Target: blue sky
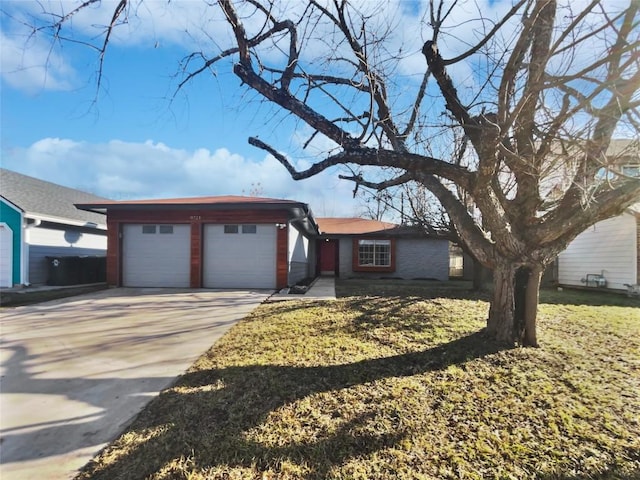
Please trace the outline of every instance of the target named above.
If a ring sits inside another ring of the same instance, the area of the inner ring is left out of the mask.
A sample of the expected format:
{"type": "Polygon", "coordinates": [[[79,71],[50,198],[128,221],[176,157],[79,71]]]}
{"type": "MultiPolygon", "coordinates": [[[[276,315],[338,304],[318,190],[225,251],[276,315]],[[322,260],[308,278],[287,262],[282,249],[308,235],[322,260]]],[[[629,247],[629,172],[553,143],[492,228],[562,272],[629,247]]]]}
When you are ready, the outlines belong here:
{"type": "MultiPolygon", "coordinates": [[[[295,182],[276,160],[246,143],[249,136],[256,135],[290,156],[301,169],[332,146],[319,138],[308,152],[300,148],[312,131],[277,113],[275,107],[263,104],[257,95],[241,88],[227,61],[216,67],[216,75],[205,72],[176,94],[176,75],[179,60],[189,52],[202,50],[210,55],[231,44],[228,29],[218,9],[198,0],[172,2],[135,0],[129,23],[116,31],[106,55],[101,89],[96,93],[96,53],[71,42],[53,46],[47,35],[30,36],[24,25],[42,21],[41,9],[67,12],[78,3],[74,0],[2,1],[0,21],[1,131],[2,167],[114,199],[240,194],[247,194],[258,185],[262,196],[293,199],[308,202],[318,216],[351,216],[362,212],[362,201],[352,199],[352,184],[338,179],[339,170],[331,170],[311,179],[295,182]]],[[[399,0],[397,40],[408,54],[399,67],[400,85],[416,89],[426,64],[419,50],[429,32],[422,20],[427,2],[399,0]]],[[[75,17],[68,35],[83,41],[96,34],[95,25],[106,24],[117,0],[103,0],[99,8],[91,7],[75,17]]],[[[473,78],[469,65],[460,64],[453,73],[460,85],[473,78]]],[[[485,0],[484,15],[507,9],[510,3],[485,0]]],[[[478,14],[474,3],[469,10],[460,9],[456,21],[462,24],[478,14]]],[[[393,1],[377,4],[393,10],[393,1]]],[[[374,5],[370,0],[358,0],[366,7],[374,5]]],[[[295,8],[302,4],[297,0],[288,3],[295,8]]]]}
{"type": "MultiPolygon", "coordinates": [[[[247,137],[258,134],[284,149],[294,141],[296,128],[292,122],[272,123],[273,107],[260,104],[255,94],[239,89],[239,80],[228,70],[228,63],[219,67],[217,76],[207,73],[198,77],[176,94],[174,74],[179,70],[178,62],[192,47],[158,24],[152,36],[124,34],[112,42],[105,59],[102,85],[96,96],[96,54],[90,50],[69,44],[54,49],[45,67],[50,39],[43,35],[28,39],[16,17],[34,12],[35,2],[3,2],[1,54],[1,167],[107,197],[117,199],[238,194],[247,194],[258,185],[262,196],[293,199],[308,202],[317,215],[348,216],[359,213],[361,202],[351,198],[352,185],[337,179],[337,170],[302,182],[293,182],[284,168],[264,152],[248,145],[247,137]]],[[[82,23],[91,23],[89,18],[73,26],[78,34],[84,34],[82,23]]],[[[104,13],[112,5],[107,1],[101,9],[104,13]]],[[[52,2],[54,10],[62,4],[67,2],[52,2]]]]}

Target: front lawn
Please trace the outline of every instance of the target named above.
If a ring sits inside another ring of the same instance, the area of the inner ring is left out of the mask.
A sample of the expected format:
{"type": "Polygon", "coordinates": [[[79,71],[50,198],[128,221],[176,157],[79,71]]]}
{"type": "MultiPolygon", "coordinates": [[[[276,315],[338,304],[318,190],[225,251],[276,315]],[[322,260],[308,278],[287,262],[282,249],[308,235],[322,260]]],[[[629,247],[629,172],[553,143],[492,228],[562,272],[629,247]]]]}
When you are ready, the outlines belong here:
{"type": "Polygon", "coordinates": [[[640,478],[640,301],[594,293],[549,292],[541,296],[539,336],[542,349],[502,349],[482,336],[488,306],[485,299],[454,283],[451,289],[435,282],[346,282],[338,283],[339,301],[308,303],[297,300],[263,305],[229,332],[175,384],[153,401],[122,436],[85,468],[78,478],[123,479],[151,478],[218,479],[379,479],[527,479],[640,478]]]}

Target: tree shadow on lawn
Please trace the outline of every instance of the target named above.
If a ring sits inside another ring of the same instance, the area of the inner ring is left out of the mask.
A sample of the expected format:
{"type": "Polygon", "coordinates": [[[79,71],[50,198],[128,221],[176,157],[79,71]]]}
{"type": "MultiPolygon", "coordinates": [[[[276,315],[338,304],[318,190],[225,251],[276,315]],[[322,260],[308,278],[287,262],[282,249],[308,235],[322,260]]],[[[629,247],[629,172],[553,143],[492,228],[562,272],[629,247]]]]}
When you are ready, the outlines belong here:
{"type": "MultiPolygon", "coordinates": [[[[271,412],[314,394],[343,389],[388,378],[410,376],[440,369],[499,352],[503,347],[487,339],[481,331],[427,350],[333,366],[297,367],[271,365],[232,367],[187,373],[170,389],[154,400],[132,425],[130,432],[150,432],[158,428],[158,433],[134,446],[124,440],[120,446],[117,441],[113,452],[105,451],[105,458],[119,456],[112,464],[100,465],[100,458],[85,467],[80,478],[144,478],[160,470],[174,459],[187,458],[190,470],[203,471],[220,466],[254,468],[259,471],[269,469],[276,472],[283,461],[306,466],[311,470],[306,478],[326,478],[332,468],[354,458],[396,445],[412,433],[401,428],[392,433],[373,433],[365,428],[371,419],[369,414],[362,414],[342,424],[335,432],[310,436],[313,440],[299,441],[276,437],[272,445],[256,442],[247,437],[247,432],[263,424],[271,412]]],[[[313,419],[298,418],[302,422],[312,426],[313,419]]]]}
{"type": "MultiPolygon", "coordinates": [[[[483,329],[486,325],[486,320],[488,313],[488,303],[478,295],[459,295],[455,297],[447,297],[443,295],[435,295],[431,297],[427,296],[353,297],[341,299],[348,305],[348,309],[356,314],[350,321],[348,326],[338,325],[334,327],[364,340],[372,340],[374,337],[386,344],[393,340],[386,335],[395,333],[422,343],[426,341],[431,344],[438,343],[483,329]]],[[[394,348],[401,347],[394,344],[394,348]]]]}

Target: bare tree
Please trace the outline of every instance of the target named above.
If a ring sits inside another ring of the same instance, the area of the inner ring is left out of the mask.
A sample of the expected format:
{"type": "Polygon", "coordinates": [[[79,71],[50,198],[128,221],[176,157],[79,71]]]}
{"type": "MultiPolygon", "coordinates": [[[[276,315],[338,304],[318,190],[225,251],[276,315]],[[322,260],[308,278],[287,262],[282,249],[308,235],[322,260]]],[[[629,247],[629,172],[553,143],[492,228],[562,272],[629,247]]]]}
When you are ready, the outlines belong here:
{"type": "Polygon", "coordinates": [[[337,164],[397,168],[396,177],[371,182],[359,174],[347,178],[357,183],[381,189],[415,180],[437,196],[462,239],[477,259],[494,270],[494,290],[486,330],[498,340],[537,346],[536,323],[540,278],[544,269],[581,231],[598,221],[621,213],[640,196],[640,180],[601,174],[612,162],[606,152],[619,124],[626,121],[635,129],[638,124],[639,55],[638,2],[632,0],[626,8],[611,13],[601,1],[593,0],[577,13],[567,7],[560,10],[555,0],[520,0],[495,24],[488,23],[478,42],[452,58],[444,58],[437,43],[458,4],[432,4],[429,22],[433,35],[421,48],[426,61],[424,79],[417,89],[409,113],[394,111],[389,85],[394,54],[385,49],[385,40],[395,26],[382,31],[373,11],[360,11],[345,1],[322,2],[310,1],[302,17],[290,19],[271,2],[219,0],[236,41],[223,55],[235,55],[234,72],[245,84],[335,142],[341,149],[304,171],[297,171],[286,157],[261,140],[251,137],[248,142],[273,154],[296,179],[307,178],[337,164]],[[484,64],[478,89],[462,96],[447,68],[477,55],[484,64]],[[421,142],[431,134],[424,129],[432,129],[434,135],[451,138],[449,131],[462,131],[469,147],[463,163],[443,150],[422,151],[421,142]],[[302,50],[313,41],[313,25],[332,24],[332,35],[324,38],[325,52],[320,62],[303,61],[302,50]],[[448,115],[444,116],[422,109],[430,78],[435,80],[448,115]],[[312,94],[322,95],[343,113],[338,119],[322,113],[312,94]],[[282,63],[272,65],[263,50],[268,44],[284,52],[282,63]],[[548,183],[569,175],[572,181],[548,198],[548,183]],[[471,197],[479,215],[474,215],[456,193],[456,187],[471,197]],[[524,303],[516,293],[516,277],[522,283],[524,303]],[[349,95],[363,97],[360,103],[344,104],[349,95]],[[315,65],[331,65],[330,71],[313,72],[315,65]],[[243,19],[248,17],[257,28],[248,31],[243,19]],[[356,107],[367,103],[370,107],[362,113],[356,107]]]}
{"type": "MultiPolygon", "coordinates": [[[[313,129],[312,139],[326,136],[336,147],[302,172],[275,146],[252,136],[249,143],[274,155],[296,180],[308,178],[336,165],[346,165],[355,172],[342,178],[378,190],[413,182],[429,190],[438,199],[467,250],[494,273],[494,288],[486,330],[499,341],[537,346],[536,321],[540,281],[543,270],[580,232],[599,221],[619,214],[640,197],[640,180],[614,174],[616,159],[607,154],[613,137],[624,134],[637,138],[640,73],[638,0],[629,0],[625,7],[606,0],[587,0],[559,5],[557,0],[516,0],[495,20],[477,11],[474,18],[461,17],[474,3],[461,1],[431,0],[414,35],[429,39],[420,46],[424,64],[421,80],[414,82],[400,76],[402,66],[412,53],[398,40],[404,25],[395,24],[387,3],[309,0],[305,3],[270,0],[217,0],[230,32],[230,43],[210,55],[199,51],[185,58],[183,85],[227,58],[233,60],[233,71],[244,85],[313,129]]],[[[127,10],[121,1],[99,49],[102,57],[111,31],[127,10]]]]}
{"type": "Polygon", "coordinates": [[[395,217],[399,217],[401,220],[401,208],[396,205],[394,201],[394,197],[388,190],[376,191],[366,190],[353,195],[358,195],[362,203],[362,210],[360,215],[366,218],[382,221],[383,220],[395,220],[395,217]],[[393,218],[387,218],[392,216],[393,218]]]}

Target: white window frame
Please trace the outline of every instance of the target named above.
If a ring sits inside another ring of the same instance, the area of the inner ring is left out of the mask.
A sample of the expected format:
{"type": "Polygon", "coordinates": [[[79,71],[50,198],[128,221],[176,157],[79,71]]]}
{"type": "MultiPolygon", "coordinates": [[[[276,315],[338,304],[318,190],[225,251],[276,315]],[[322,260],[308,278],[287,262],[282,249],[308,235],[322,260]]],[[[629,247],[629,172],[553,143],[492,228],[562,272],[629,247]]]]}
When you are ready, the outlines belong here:
{"type": "Polygon", "coordinates": [[[358,267],[391,267],[392,263],[392,247],[391,240],[380,240],[358,239],[358,267]],[[368,257],[372,256],[372,263],[362,263],[364,254],[368,257]],[[363,253],[361,249],[363,246],[372,247],[372,251],[363,253]],[[387,263],[380,263],[382,254],[386,257],[387,263]],[[386,252],[378,252],[385,247],[386,252]]]}

